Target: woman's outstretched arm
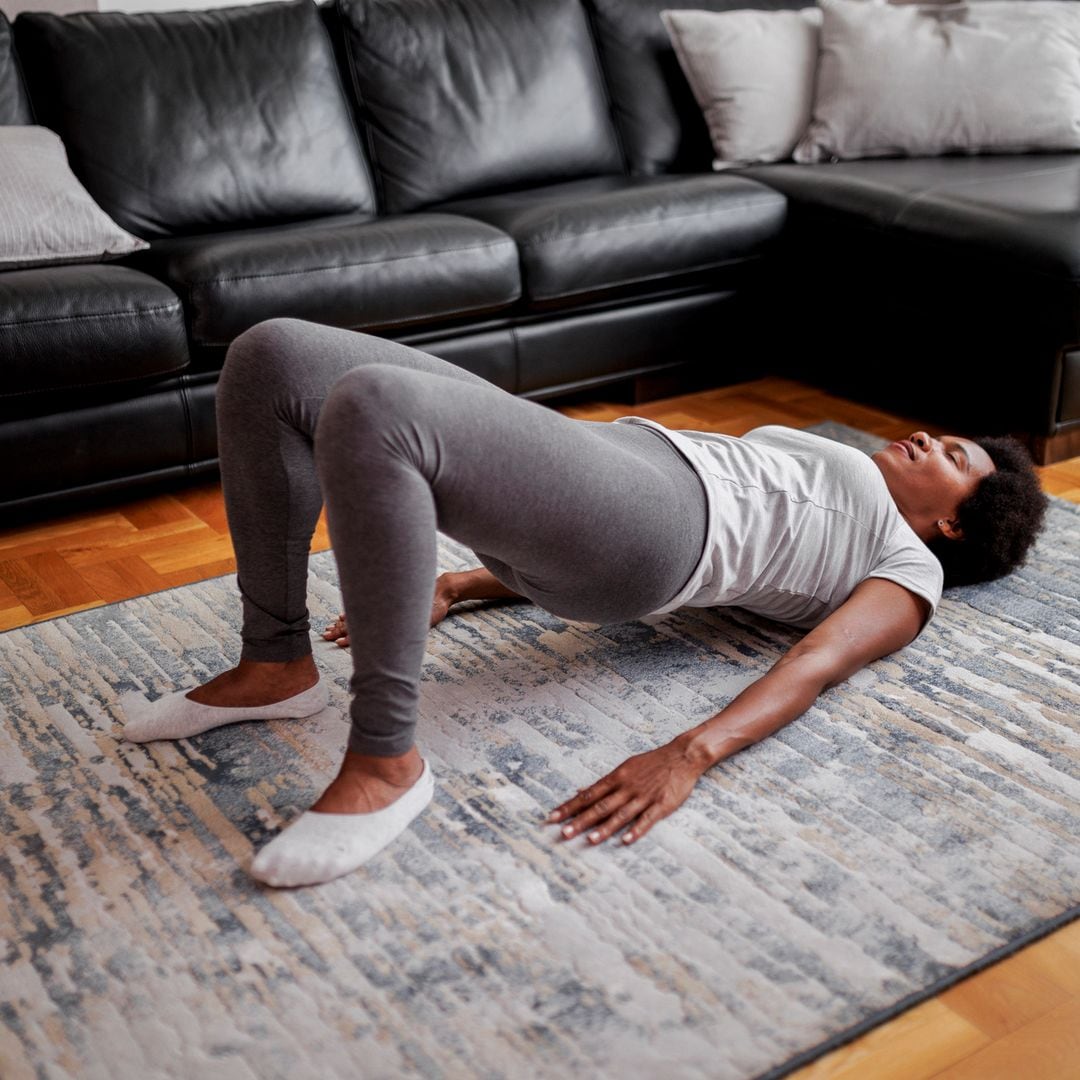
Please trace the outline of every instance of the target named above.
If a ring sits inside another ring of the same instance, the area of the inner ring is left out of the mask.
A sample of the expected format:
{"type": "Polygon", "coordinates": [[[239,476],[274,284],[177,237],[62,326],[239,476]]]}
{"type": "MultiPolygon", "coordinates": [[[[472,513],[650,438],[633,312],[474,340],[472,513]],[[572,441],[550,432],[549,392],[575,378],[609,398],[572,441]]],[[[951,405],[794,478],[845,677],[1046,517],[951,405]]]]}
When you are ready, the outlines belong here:
{"type": "Polygon", "coordinates": [[[562,830],[566,838],[590,829],[589,840],[599,843],[633,820],[622,841],[636,840],[685,801],[701,775],[712,766],[773,733],[805,712],[823,691],[843,681],[869,663],[905,646],[917,636],[929,611],[928,603],[897,583],[871,577],[859,584],[845,603],[790,649],[765,675],[743,691],[719,713],[657,749],[630,758],[611,773],[552,811],[548,822],[576,819],[562,830]]]}

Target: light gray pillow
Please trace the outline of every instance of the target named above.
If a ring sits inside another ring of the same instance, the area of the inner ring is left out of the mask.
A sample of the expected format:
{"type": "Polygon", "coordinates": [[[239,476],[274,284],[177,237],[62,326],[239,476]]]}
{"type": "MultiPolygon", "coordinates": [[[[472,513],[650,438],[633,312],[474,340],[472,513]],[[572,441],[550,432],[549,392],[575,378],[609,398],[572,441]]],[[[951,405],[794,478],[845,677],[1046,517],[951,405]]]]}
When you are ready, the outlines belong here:
{"type": "Polygon", "coordinates": [[[975,3],[931,6],[885,6],[858,0],[819,0],[824,15],[812,122],[793,153],[797,162],[903,155],[932,156],[952,152],[1024,153],[1030,150],[1080,150],[1080,4],[1072,0],[979,0],[975,3]]]}
{"type": "Polygon", "coordinates": [[[796,144],[804,134],[810,120],[822,17],[819,9],[809,8],[797,11],[738,10],[734,11],[665,10],[660,13],[677,57],[706,122],[716,157],[713,166],[716,170],[753,162],[772,162],[790,158],[796,144]]]}
{"type": "Polygon", "coordinates": [[[8,269],[78,262],[97,262],[147,248],[149,244],[120,228],[100,209],[70,169],[62,140],[48,128],[33,126],[0,126],[0,268],[8,269]]]}

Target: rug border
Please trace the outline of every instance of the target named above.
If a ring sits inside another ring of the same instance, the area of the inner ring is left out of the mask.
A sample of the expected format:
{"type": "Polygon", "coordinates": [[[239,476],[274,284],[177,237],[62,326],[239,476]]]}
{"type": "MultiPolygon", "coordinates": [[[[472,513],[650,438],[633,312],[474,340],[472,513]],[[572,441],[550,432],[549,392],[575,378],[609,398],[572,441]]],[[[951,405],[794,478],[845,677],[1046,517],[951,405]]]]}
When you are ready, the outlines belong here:
{"type": "Polygon", "coordinates": [[[940,979],[925,989],[917,991],[872,1015],[850,1028],[829,1038],[780,1065],[755,1076],[751,1080],[778,1080],[858,1038],[917,1005],[936,996],[958,983],[995,964],[1080,918],[1080,903],[1039,924],[1012,941],[1002,945],[962,968],[940,979]]]}

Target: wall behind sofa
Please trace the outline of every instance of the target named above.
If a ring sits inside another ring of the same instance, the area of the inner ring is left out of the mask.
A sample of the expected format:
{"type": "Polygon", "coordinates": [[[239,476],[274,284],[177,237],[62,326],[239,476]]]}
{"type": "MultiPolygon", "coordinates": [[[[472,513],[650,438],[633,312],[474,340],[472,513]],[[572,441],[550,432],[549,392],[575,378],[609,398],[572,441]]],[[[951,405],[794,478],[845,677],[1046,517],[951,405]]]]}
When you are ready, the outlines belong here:
{"type": "Polygon", "coordinates": [[[62,14],[67,14],[80,11],[98,10],[97,0],[0,0],[0,9],[9,19],[13,19],[18,13],[25,11],[41,11],[62,14]]]}
{"type": "Polygon", "coordinates": [[[266,2],[266,0],[98,0],[97,6],[98,10],[109,11],[141,12],[179,10],[193,10],[229,6],[238,6],[245,3],[266,2]]]}
{"type": "Polygon", "coordinates": [[[0,10],[11,19],[22,11],[43,11],[64,15],[76,12],[96,10],[134,12],[180,10],[193,10],[258,2],[266,2],[266,0],[0,0],[0,10]]]}

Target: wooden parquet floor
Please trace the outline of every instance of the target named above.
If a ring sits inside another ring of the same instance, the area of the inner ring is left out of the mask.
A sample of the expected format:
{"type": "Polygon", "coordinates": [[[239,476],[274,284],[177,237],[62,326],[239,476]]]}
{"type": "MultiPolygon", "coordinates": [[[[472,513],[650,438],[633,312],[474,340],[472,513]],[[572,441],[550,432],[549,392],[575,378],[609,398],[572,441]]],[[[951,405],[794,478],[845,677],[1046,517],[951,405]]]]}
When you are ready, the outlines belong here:
{"type": "MultiPolygon", "coordinates": [[[[793,1075],[801,1080],[1080,1080],[1080,921],[1066,927],[916,1007],[793,1075]]],[[[235,568],[220,486],[213,482],[96,511],[0,532],[0,629],[6,629],[232,572],[235,568]]],[[[670,427],[740,434],[766,422],[801,427],[831,419],[890,438],[901,438],[925,425],[841,399],[785,378],[768,378],[634,405],[597,400],[559,406],[567,416],[607,421],[629,414],[651,417],[670,427]]],[[[1080,461],[1078,457],[1039,470],[1045,491],[1080,503],[1080,461]]],[[[324,515],[314,536],[312,552],[329,548],[324,515]]]]}

